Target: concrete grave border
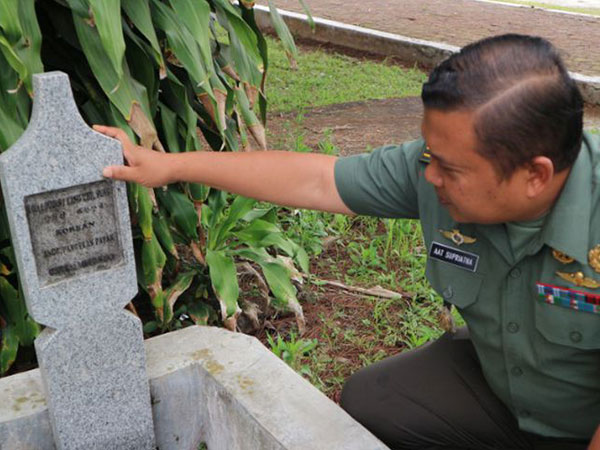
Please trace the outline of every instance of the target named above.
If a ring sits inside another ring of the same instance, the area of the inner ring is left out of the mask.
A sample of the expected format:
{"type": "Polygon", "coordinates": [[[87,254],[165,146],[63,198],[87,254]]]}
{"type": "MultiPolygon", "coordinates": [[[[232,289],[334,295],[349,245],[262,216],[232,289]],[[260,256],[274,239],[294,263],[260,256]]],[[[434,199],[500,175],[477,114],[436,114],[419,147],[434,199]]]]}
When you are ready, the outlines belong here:
{"type": "MultiPolygon", "coordinates": [[[[326,43],[379,55],[397,58],[412,64],[417,63],[427,67],[433,67],[447,57],[459,51],[460,47],[432,41],[417,39],[326,19],[314,17],[315,31],[311,29],[307,16],[303,14],[277,9],[294,36],[322,43],[326,43]]],[[[569,72],[579,87],[585,102],[592,105],[600,105],[600,76],[590,76],[569,72]]],[[[255,15],[259,28],[270,33],[274,33],[268,6],[254,5],[255,15]]]]}
{"type": "MultiPolygon", "coordinates": [[[[388,448],[324,395],[290,368],[259,342],[256,338],[218,328],[193,326],[153,338],[145,341],[148,374],[152,399],[156,444],[160,450],[179,449],[196,450],[200,443],[205,442],[209,450],[319,450],[384,450],[388,448]]],[[[0,450],[54,450],[49,418],[39,370],[34,370],[0,379],[0,450]]]]}

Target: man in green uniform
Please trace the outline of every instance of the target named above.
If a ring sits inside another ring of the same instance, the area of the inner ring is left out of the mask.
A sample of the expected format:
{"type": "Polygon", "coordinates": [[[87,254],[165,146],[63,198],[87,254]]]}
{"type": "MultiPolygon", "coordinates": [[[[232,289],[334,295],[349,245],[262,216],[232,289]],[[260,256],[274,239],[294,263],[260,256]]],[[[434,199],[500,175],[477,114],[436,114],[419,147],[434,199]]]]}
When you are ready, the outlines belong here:
{"type": "Polygon", "coordinates": [[[129,166],[106,167],[104,176],[155,186],[181,180],[198,182],[278,204],[350,214],[420,218],[428,253],[426,276],[445,301],[456,306],[469,326],[419,349],[389,358],[354,374],[343,388],[341,406],[394,449],[585,449],[600,421],[600,207],[600,138],[582,132],[582,99],[554,48],[544,39],[506,34],[472,44],[439,65],[423,88],[424,114],[421,139],[398,147],[383,147],[370,154],[344,158],[283,152],[158,154],[133,145],[120,130],[97,126],[98,130],[121,140],[129,166]]]}

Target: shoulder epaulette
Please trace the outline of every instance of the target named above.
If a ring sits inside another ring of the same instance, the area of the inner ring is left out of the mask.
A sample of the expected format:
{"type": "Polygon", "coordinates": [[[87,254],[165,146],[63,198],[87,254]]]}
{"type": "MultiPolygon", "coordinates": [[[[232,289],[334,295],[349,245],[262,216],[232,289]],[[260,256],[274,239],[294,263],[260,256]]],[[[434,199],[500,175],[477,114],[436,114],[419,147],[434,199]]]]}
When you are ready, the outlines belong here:
{"type": "Polygon", "coordinates": [[[424,149],[419,159],[420,162],[427,164],[429,164],[431,160],[431,155],[428,149],[424,149]]]}

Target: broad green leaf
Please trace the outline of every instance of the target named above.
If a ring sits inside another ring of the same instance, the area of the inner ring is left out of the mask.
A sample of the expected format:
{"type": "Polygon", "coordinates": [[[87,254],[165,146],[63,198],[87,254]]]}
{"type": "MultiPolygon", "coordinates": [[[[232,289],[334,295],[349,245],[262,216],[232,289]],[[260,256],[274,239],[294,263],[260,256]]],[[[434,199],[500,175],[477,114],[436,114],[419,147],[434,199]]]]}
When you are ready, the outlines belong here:
{"type": "Polygon", "coordinates": [[[156,70],[155,62],[153,58],[153,50],[149,45],[133,32],[124,19],[123,21],[123,29],[127,38],[126,60],[131,72],[133,78],[144,86],[148,97],[151,113],[154,114],[158,105],[160,80],[159,75],[156,70]]]}
{"type": "Polygon", "coordinates": [[[157,190],[157,196],[161,204],[165,206],[169,213],[170,219],[174,221],[183,234],[190,240],[196,241],[198,238],[197,228],[198,224],[198,216],[193,202],[184,194],[178,191],[174,188],[170,188],[166,190],[157,190]]]}
{"type": "Polygon", "coordinates": [[[187,150],[194,145],[198,148],[197,144],[194,144],[196,136],[196,132],[198,123],[198,117],[189,102],[187,89],[180,80],[174,75],[172,71],[167,71],[167,81],[163,83],[163,102],[168,105],[186,125],[187,128],[183,134],[185,141],[185,149],[187,150]]]}
{"type": "Polygon", "coordinates": [[[153,50],[153,56],[163,74],[166,73],[165,65],[157,36],[152,23],[152,19],[148,0],[126,0],[122,2],[122,7],[131,21],[149,42],[153,50]]]}
{"type": "Polygon", "coordinates": [[[16,44],[21,38],[23,34],[23,29],[22,31],[19,15],[19,2],[22,0],[2,0],[0,3],[0,26],[10,44],[16,44]]]}
{"type": "Polygon", "coordinates": [[[138,222],[145,240],[151,239],[153,234],[153,221],[152,214],[153,206],[151,196],[149,190],[150,189],[138,184],[133,188],[137,190],[137,212],[138,222]]]}
{"type": "Polygon", "coordinates": [[[279,302],[280,305],[286,309],[291,311],[295,314],[300,333],[302,334],[305,326],[305,322],[302,308],[298,301],[296,294],[296,289],[290,279],[290,272],[281,262],[275,260],[259,262],[269,286],[275,297],[279,302]]]}
{"type": "Polygon", "coordinates": [[[122,64],[125,51],[125,44],[121,24],[121,0],[89,0],[91,10],[100,38],[103,47],[113,68],[119,78],[123,76],[123,71],[122,64]]]}
{"type": "MultiPolygon", "coordinates": [[[[0,50],[6,59],[8,63],[19,75],[19,79],[24,81],[28,78],[29,74],[26,66],[20,57],[15,51],[13,47],[1,31],[0,32],[0,50]]],[[[11,89],[17,90],[18,85],[11,89]]]]}
{"type": "Polygon", "coordinates": [[[216,224],[220,220],[222,213],[224,209],[227,204],[227,194],[225,191],[221,191],[214,189],[212,189],[208,198],[208,203],[210,210],[210,214],[205,214],[203,215],[210,218],[208,225],[209,229],[215,228],[216,224]]]}
{"type": "Polygon", "coordinates": [[[169,0],[178,18],[187,28],[192,35],[199,46],[205,66],[209,71],[212,70],[213,64],[210,40],[210,6],[206,0],[169,0]]]}
{"type": "Polygon", "coordinates": [[[220,224],[209,230],[209,240],[208,247],[214,250],[219,248],[229,236],[230,231],[241,218],[250,211],[256,202],[256,200],[240,196],[237,196],[230,206],[224,219],[220,224]]]}
{"type": "Polygon", "coordinates": [[[292,67],[296,67],[296,60],[298,56],[298,52],[294,42],[294,40],[287,26],[283,20],[279,12],[271,0],[268,1],[271,21],[276,32],[282,43],[292,67]]]}
{"type": "Polygon", "coordinates": [[[167,148],[170,153],[178,153],[180,150],[180,144],[178,139],[177,126],[177,117],[176,113],[163,103],[161,101],[159,105],[163,135],[167,148]]]}
{"type": "Polygon", "coordinates": [[[147,116],[151,117],[149,102],[145,92],[145,88],[138,83],[130,76],[127,64],[123,63],[123,73],[121,77],[112,66],[105,63],[105,59],[107,55],[104,49],[98,32],[95,27],[91,27],[84,19],[73,13],[73,20],[78,38],[90,67],[102,89],[126,120],[130,120],[131,109],[134,102],[138,102],[142,107],[147,116]]]}
{"type": "Polygon", "coordinates": [[[144,334],[150,334],[154,332],[158,329],[158,323],[155,321],[150,321],[146,323],[145,323],[143,327],[143,330],[144,334]]]}
{"type": "Polygon", "coordinates": [[[166,257],[157,239],[153,234],[151,238],[143,241],[142,243],[141,258],[141,263],[143,274],[143,285],[147,287],[153,287],[157,292],[159,287],[155,284],[160,281],[162,270],[166,261],[166,257]]]}
{"type": "Polygon", "coordinates": [[[209,319],[211,315],[211,308],[203,302],[196,300],[187,306],[187,313],[196,325],[207,325],[209,319]]]}
{"type": "Polygon", "coordinates": [[[228,0],[215,0],[215,4],[216,14],[220,24],[228,31],[229,35],[232,62],[237,72],[242,79],[256,86],[260,85],[264,68],[263,61],[258,50],[258,46],[256,36],[254,32],[241,16],[238,9],[231,5],[228,0]]]}
{"type": "Polygon", "coordinates": [[[259,103],[258,101],[260,118],[262,123],[266,125],[267,119],[267,104],[264,87],[269,66],[268,49],[267,43],[255,20],[255,16],[254,9],[247,9],[242,12],[244,19],[252,29],[257,37],[258,47],[263,63],[263,68],[264,66],[259,92],[259,103]]]}
{"type": "Polygon", "coordinates": [[[209,194],[210,190],[208,186],[195,183],[188,183],[187,186],[188,193],[190,197],[194,202],[198,202],[202,203],[205,202],[209,194]]]}
{"type": "Polygon", "coordinates": [[[206,261],[208,265],[211,283],[221,306],[221,311],[223,319],[233,316],[237,312],[239,307],[237,303],[239,295],[239,288],[235,263],[232,257],[226,255],[221,251],[215,251],[208,249],[206,255],[206,261]]]}
{"type": "Polygon", "coordinates": [[[310,26],[313,32],[315,31],[315,23],[309,8],[308,7],[305,1],[306,0],[299,0],[300,3],[306,15],[310,26]]]}
{"type": "Polygon", "coordinates": [[[72,12],[78,15],[78,16],[87,20],[90,20],[89,14],[90,8],[88,0],[66,0],[72,12]]]}
{"type": "Polygon", "coordinates": [[[23,133],[24,129],[14,118],[14,111],[6,111],[1,103],[0,105],[0,124],[2,124],[0,127],[0,153],[10,147],[23,133]]]}
{"type": "Polygon", "coordinates": [[[156,215],[153,215],[153,228],[156,235],[163,247],[172,255],[176,258],[178,258],[178,253],[166,218],[161,209],[160,208],[156,215]]]}
{"type": "Polygon", "coordinates": [[[0,375],[2,375],[8,371],[16,359],[19,346],[19,341],[13,326],[8,325],[7,327],[0,329],[0,335],[1,339],[0,348],[0,375]]]}
{"type": "Polygon", "coordinates": [[[23,299],[20,295],[18,290],[12,286],[6,278],[0,276],[0,297],[3,301],[4,307],[7,313],[6,321],[14,326],[13,330],[22,345],[27,346],[31,345],[34,339],[39,333],[39,326],[29,316],[23,299]]]}
{"type": "Polygon", "coordinates": [[[167,303],[170,313],[171,318],[172,316],[173,309],[175,304],[181,295],[187,290],[188,290],[196,274],[196,272],[189,271],[191,272],[180,273],[173,284],[167,288],[165,293],[166,295],[167,303]]]}
{"type": "Polygon", "coordinates": [[[165,34],[171,49],[179,61],[183,64],[193,80],[195,84],[195,88],[200,92],[206,92],[210,96],[214,98],[209,81],[209,75],[203,64],[203,58],[199,47],[194,38],[188,30],[180,25],[174,12],[166,5],[157,0],[152,0],[152,14],[154,22],[165,34]]]}
{"type": "Polygon", "coordinates": [[[32,94],[32,74],[43,72],[44,68],[41,59],[41,48],[42,38],[35,11],[34,0],[19,0],[19,18],[23,33],[21,41],[15,47],[16,52],[26,67],[28,72],[27,77],[23,79],[28,92],[32,94]]]}

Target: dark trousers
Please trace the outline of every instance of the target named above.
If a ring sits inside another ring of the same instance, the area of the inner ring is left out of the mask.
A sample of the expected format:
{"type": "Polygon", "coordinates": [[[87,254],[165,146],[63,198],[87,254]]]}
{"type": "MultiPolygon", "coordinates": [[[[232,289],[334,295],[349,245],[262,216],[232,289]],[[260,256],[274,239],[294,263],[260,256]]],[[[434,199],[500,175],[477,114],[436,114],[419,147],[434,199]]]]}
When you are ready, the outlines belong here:
{"type": "Polygon", "coordinates": [[[445,334],[439,340],[417,349],[388,358],[359,371],[349,378],[344,387],[341,397],[341,406],[352,416],[392,449],[429,450],[447,449],[474,450],[585,450],[586,442],[566,439],[549,439],[521,431],[515,418],[505,405],[492,392],[484,378],[473,346],[465,328],[454,334],[445,334]]]}

